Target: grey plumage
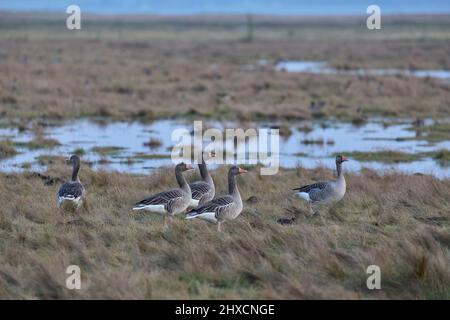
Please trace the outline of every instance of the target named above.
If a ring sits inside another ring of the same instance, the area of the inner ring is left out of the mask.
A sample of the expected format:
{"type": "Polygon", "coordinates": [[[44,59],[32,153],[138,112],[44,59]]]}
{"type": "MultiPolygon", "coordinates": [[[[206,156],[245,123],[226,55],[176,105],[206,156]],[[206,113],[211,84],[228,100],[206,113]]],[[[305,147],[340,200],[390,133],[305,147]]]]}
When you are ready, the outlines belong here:
{"type": "Polygon", "coordinates": [[[199,201],[199,205],[206,202],[210,200],[214,197],[214,189],[207,183],[203,181],[195,181],[190,184],[191,191],[192,195],[192,199],[197,200],[199,201]]]}
{"type": "Polygon", "coordinates": [[[80,160],[78,156],[72,155],[68,162],[68,163],[73,165],[72,176],[71,181],[64,183],[60,188],[57,195],[58,204],[60,207],[68,203],[69,203],[77,208],[81,205],[85,192],[85,188],[79,180],[78,178],[78,174],[80,167],[80,160]]]}
{"type": "MultiPolygon", "coordinates": [[[[336,159],[337,179],[332,181],[325,181],[319,182],[293,189],[297,191],[297,195],[310,203],[314,203],[325,204],[340,201],[344,195],[346,191],[346,183],[345,178],[342,172],[342,163],[348,160],[345,156],[337,155],[336,159]]],[[[312,210],[311,206],[309,210],[312,210]]]]}
{"type": "Polygon", "coordinates": [[[178,213],[177,210],[180,204],[182,205],[183,200],[183,196],[186,194],[180,189],[171,189],[166,191],[153,195],[135,204],[135,208],[144,208],[151,205],[163,205],[165,210],[169,214],[173,214],[178,213]]]}
{"type": "Polygon", "coordinates": [[[173,215],[180,213],[186,210],[191,200],[191,190],[184,177],[182,172],[192,169],[192,165],[181,163],[175,167],[175,176],[180,188],[176,188],[161,192],[146,198],[134,205],[133,210],[143,210],[155,213],[163,214],[165,223],[167,216],[170,220],[173,215]]]}
{"type": "Polygon", "coordinates": [[[208,170],[204,159],[202,154],[202,162],[198,164],[199,170],[203,181],[197,181],[193,182],[189,185],[191,189],[191,207],[196,207],[205,203],[213,199],[215,195],[215,186],[211,176],[208,170]]]}
{"type": "Polygon", "coordinates": [[[320,202],[326,199],[328,195],[332,190],[331,185],[332,187],[333,182],[331,181],[323,181],[325,182],[320,182],[309,185],[304,186],[300,188],[295,189],[293,189],[298,191],[298,193],[307,193],[312,202],[320,202]]]}
{"type": "Polygon", "coordinates": [[[62,198],[73,199],[81,197],[84,191],[84,188],[82,184],[78,181],[71,181],[64,183],[60,188],[58,192],[58,197],[62,198]]]}
{"type": "Polygon", "coordinates": [[[210,219],[206,218],[208,220],[215,220],[219,221],[227,219],[233,219],[239,214],[242,209],[242,201],[236,201],[233,197],[229,195],[219,197],[215,198],[194,210],[189,213],[189,217],[193,217],[200,216],[205,213],[214,212],[214,219],[210,219]]]}
{"type": "Polygon", "coordinates": [[[221,223],[226,220],[232,220],[238,217],[243,208],[242,200],[236,184],[236,176],[247,171],[234,166],[230,168],[228,175],[229,194],[227,195],[215,198],[208,202],[189,212],[186,218],[189,219],[198,218],[217,223],[219,232],[221,223]]]}

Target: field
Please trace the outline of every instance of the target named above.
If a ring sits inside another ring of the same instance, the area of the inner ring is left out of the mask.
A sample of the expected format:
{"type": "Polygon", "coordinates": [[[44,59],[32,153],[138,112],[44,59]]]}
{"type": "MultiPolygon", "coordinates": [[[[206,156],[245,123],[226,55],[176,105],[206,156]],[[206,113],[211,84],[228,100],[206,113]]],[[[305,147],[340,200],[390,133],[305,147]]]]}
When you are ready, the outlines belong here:
{"type": "MultiPolygon", "coordinates": [[[[45,175],[27,174],[0,174],[0,200],[3,206],[0,221],[0,298],[52,299],[71,298],[132,298],[165,299],[169,298],[262,299],[373,298],[450,299],[450,180],[441,181],[429,176],[408,176],[395,173],[382,177],[371,171],[365,171],[360,175],[347,175],[348,191],[342,202],[330,208],[318,208],[320,216],[309,217],[307,207],[292,194],[291,188],[317,179],[332,176],[325,170],[284,170],[275,176],[260,177],[256,168],[237,180],[246,206],[239,219],[225,225],[222,233],[218,234],[214,225],[201,221],[187,221],[179,216],[170,229],[164,229],[161,218],[131,213],[130,209],[134,202],[151,193],[175,185],[172,169],[164,169],[146,178],[117,173],[95,172],[83,167],[81,177],[88,189],[87,205],[81,213],[60,215],[57,209],[55,197],[60,181],[66,179],[68,170],[61,159],[55,163],[45,175]],[[82,290],[66,290],[65,285],[65,269],[72,264],[80,265],[82,275],[82,290]],[[369,291],[366,286],[366,267],[374,264],[380,266],[382,274],[382,290],[369,291]],[[277,221],[281,217],[297,219],[290,225],[280,225],[277,221]]],[[[226,189],[226,167],[212,172],[219,190],[222,194],[226,189]]]]}
{"type": "Polygon", "coordinates": [[[383,30],[375,32],[366,29],[364,20],[353,18],[317,19],[293,18],[287,19],[253,18],[253,33],[249,37],[245,17],[217,17],[193,19],[144,17],[125,18],[87,17],[81,31],[66,31],[64,16],[28,16],[3,13],[0,17],[0,116],[22,124],[37,118],[57,120],[91,117],[148,121],[156,118],[180,116],[202,118],[251,120],[273,118],[303,119],[333,116],[342,119],[357,119],[373,116],[404,117],[448,117],[450,96],[449,86],[433,78],[420,79],[397,76],[355,78],[350,76],[293,74],[274,71],[274,64],[281,59],[328,61],[332,66],[346,69],[360,67],[371,68],[450,69],[450,25],[448,16],[385,18],[383,30]],[[318,104],[322,106],[319,111],[313,107],[318,104]]]}
{"type": "MultiPolygon", "coordinates": [[[[170,229],[164,229],[161,217],[130,212],[131,205],[151,193],[175,186],[173,168],[161,168],[145,176],[92,170],[85,162],[79,175],[88,192],[86,205],[77,213],[60,213],[56,205],[56,193],[61,183],[69,178],[70,170],[63,162],[65,155],[51,155],[42,159],[49,168],[44,172],[0,173],[0,299],[109,299],[450,299],[450,179],[436,179],[430,175],[391,172],[384,175],[365,169],[358,173],[346,173],[347,193],[342,201],[330,207],[318,208],[320,215],[310,216],[306,204],[294,196],[291,188],[333,176],[327,169],[283,169],[275,176],[260,176],[257,166],[237,179],[245,203],[240,218],[224,225],[223,233],[217,233],[215,226],[202,221],[185,221],[180,215],[170,229]],[[82,290],[66,289],[66,267],[74,264],[81,267],[82,290]],[[368,290],[366,268],[377,264],[381,269],[381,290],[368,290]],[[292,224],[282,225],[276,221],[281,218],[292,219],[292,224]]],[[[424,118],[447,120],[450,114],[450,85],[437,79],[396,76],[370,77],[300,74],[275,71],[276,62],[283,60],[322,60],[337,68],[389,68],[450,70],[450,16],[385,17],[382,31],[367,31],[364,19],[344,17],[334,18],[293,18],[253,17],[250,25],[245,16],[164,18],[151,16],[113,17],[85,15],[81,31],[66,31],[64,15],[0,13],[0,126],[33,132],[34,139],[27,143],[28,151],[60,143],[41,134],[47,125],[84,118],[107,122],[118,120],[150,122],[156,119],[181,118],[200,120],[237,120],[244,128],[250,121],[263,120],[337,119],[361,123],[371,117],[416,121],[411,130],[426,134],[427,142],[436,143],[449,140],[448,122],[423,126],[424,118]]],[[[412,161],[404,152],[353,152],[354,160],[376,159],[388,163],[412,161]]],[[[0,159],[15,156],[18,143],[1,136],[0,159]]],[[[218,194],[226,191],[226,166],[212,172],[218,194]]],[[[429,156],[449,165],[449,150],[441,150],[429,156]]],[[[97,153],[120,152],[116,146],[98,146],[97,153]]],[[[149,153],[141,157],[165,156],[149,153]]],[[[413,160],[426,156],[418,153],[413,160]]]]}

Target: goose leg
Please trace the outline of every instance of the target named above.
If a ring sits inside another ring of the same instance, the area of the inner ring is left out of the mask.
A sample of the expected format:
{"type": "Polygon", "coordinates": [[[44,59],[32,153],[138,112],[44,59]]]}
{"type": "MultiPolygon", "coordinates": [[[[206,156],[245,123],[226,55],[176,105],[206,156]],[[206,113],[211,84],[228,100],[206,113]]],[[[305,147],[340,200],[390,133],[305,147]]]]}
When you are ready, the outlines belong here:
{"type": "Polygon", "coordinates": [[[309,206],[309,210],[311,215],[314,215],[315,214],[312,207],[312,203],[310,202],[308,202],[309,206]]]}
{"type": "Polygon", "coordinates": [[[164,228],[167,228],[169,226],[168,217],[169,216],[165,215],[163,216],[164,228]]]}
{"type": "Polygon", "coordinates": [[[217,224],[217,230],[218,232],[222,232],[221,222],[222,223],[220,220],[217,224]]]}
{"type": "Polygon", "coordinates": [[[84,211],[89,212],[90,205],[89,204],[87,200],[85,198],[84,200],[80,200],[81,202],[80,206],[81,206],[84,211]]]}

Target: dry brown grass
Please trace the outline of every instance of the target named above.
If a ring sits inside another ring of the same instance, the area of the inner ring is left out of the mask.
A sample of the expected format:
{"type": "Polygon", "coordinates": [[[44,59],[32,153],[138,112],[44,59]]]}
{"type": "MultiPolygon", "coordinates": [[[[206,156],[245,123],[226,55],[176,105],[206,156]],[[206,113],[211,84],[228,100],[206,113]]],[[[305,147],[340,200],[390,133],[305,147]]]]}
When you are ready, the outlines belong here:
{"type": "Polygon", "coordinates": [[[46,24],[45,18],[28,18],[20,25],[21,17],[11,16],[0,21],[0,116],[8,119],[19,118],[23,121],[41,117],[56,119],[87,117],[148,120],[169,116],[184,116],[251,119],[260,118],[302,118],[332,116],[347,118],[359,118],[374,115],[401,117],[449,117],[450,87],[434,79],[418,79],[403,77],[365,77],[293,74],[273,71],[273,65],[278,59],[325,60],[339,67],[381,67],[450,69],[450,26],[444,16],[433,18],[397,18],[386,32],[368,33],[363,22],[347,20],[333,22],[304,20],[262,21],[255,29],[274,37],[257,37],[250,43],[242,41],[242,25],[234,20],[227,22],[196,21],[144,19],[137,25],[131,20],[118,21],[101,19],[93,26],[88,24],[77,34],[58,28],[55,21],[46,24]],[[269,65],[256,67],[252,72],[242,66],[257,63],[259,59],[268,59],[269,65]],[[325,103],[319,112],[312,113],[311,103],[319,100],[325,103]],[[298,31],[294,39],[287,39],[285,35],[290,27],[298,31]],[[334,29],[341,34],[336,37],[330,34],[334,29]],[[224,34],[230,33],[232,37],[220,37],[224,34]]]}
{"type": "MultiPolygon", "coordinates": [[[[88,192],[88,205],[78,214],[59,215],[55,202],[55,195],[61,181],[67,178],[69,169],[57,158],[45,175],[29,174],[0,174],[0,298],[50,299],[73,298],[176,298],[255,298],[296,299],[337,298],[369,298],[448,299],[450,295],[450,180],[438,180],[430,176],[414,176],[391,174],[382,177],[371,171],[363,171],[361,175],[347,175],[348,191],[342,202],[333,207],[321,209],[322,218],[306,216],[305,204],[293,196],[291,188],[321,178],[331,177],[331,172],[323,169],[311,170],[283,170],[276,176],[260,177],[256,169],[237,179],[244,199],[254,196],[238,219],[225,225],[224,232],[217,235],[214,226],[202,221],[187,221],[178,217],[170,230],[164,230],[160,217],[129,214],[133,203],[148,194],[175,185],[172,169],[163,169],[146,177],[92,171],[84,167],[80,173],[88,192]],[[66,268],[72,264],[80,265],[82,272],[82,291],[70,291],[65,288],[66,268]],[[382,290],[374,292],[367,289],[365,268],[372,264],[380,265],[382,273],[382,290]],[[296,223],[288,226],[275,223],[279,217],[297,216],[296,223]]],[[[212,172],[219,191],[226,190],[225,167],[212,172]]]]}

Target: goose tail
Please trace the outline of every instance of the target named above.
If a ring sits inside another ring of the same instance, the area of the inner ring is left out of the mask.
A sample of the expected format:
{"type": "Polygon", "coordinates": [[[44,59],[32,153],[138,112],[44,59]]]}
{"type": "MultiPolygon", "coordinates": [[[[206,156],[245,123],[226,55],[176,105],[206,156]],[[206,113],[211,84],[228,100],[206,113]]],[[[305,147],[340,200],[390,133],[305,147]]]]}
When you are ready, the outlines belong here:
{"type": "Polygon", "coordinates": [[[185,217],[185,219],[193,219],[197,217],[198,213],[195,209],[193,210],[192,210],[188,212],[187,213],[185,217]]]}

